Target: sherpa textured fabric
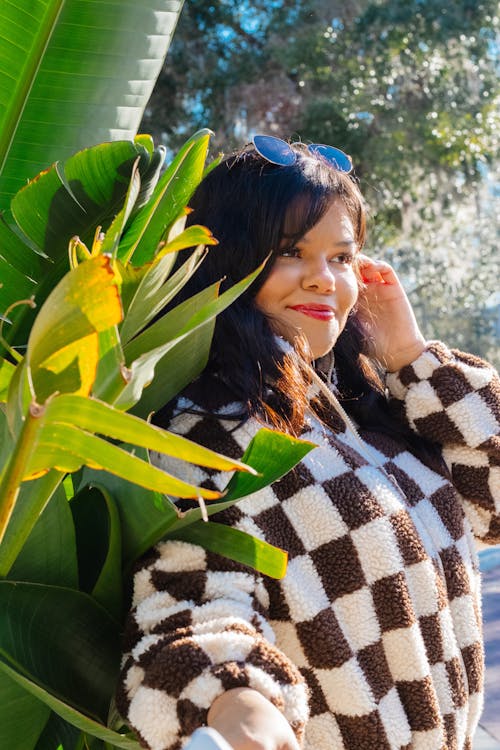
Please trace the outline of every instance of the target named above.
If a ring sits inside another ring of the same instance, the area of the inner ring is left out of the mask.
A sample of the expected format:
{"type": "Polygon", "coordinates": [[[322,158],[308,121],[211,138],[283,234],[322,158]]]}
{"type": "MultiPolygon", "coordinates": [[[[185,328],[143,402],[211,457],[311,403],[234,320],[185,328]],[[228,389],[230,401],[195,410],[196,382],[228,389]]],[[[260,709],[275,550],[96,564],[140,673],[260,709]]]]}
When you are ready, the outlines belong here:
{"type": "MultiPolygon", "coordinates": [[[[285,579],[277,582],[180,540],[161,543],[142,560],[135,576],[133,605],[126,630],[126,650],[117,700],[119,709],[147,749],[180,749],[194,729],[205,722],[208,707],[224,690],[245,685],[260,691],[284,713],[308,750],[469,750],[482,706],[483,649],[481,636],[480,585],[472,532],[485,541],[500,542],[500,387],[498,375],[484,362],[433,341],[415,362],[387,378],[390,394],[404,404],[404,413],[413,430],[440,443],[454,484],[431,470],[386,435],[361,432],[385,471],[366,460],[353,433],[340,422],[334,431],[310,415],[303,436],[319,445],[291,472],[277,483],[247,498],[215,518],[288,550],[289,564],[285,579]]],[[[236,427],[230,417],[241,405],[227,404],[219,421],[183,412],[174,417],[170,428],[229,456],[240,457],[260,425],[252,419],[236,427]]],[[[185,480],[222,489],[228,476],[200,468],[183,466],[185,480]]],[[[156,462],[172,472],[176,462],[157,455],[156,462]]],[[[179,411],[197,406],[181,398],[179,411]]]]}

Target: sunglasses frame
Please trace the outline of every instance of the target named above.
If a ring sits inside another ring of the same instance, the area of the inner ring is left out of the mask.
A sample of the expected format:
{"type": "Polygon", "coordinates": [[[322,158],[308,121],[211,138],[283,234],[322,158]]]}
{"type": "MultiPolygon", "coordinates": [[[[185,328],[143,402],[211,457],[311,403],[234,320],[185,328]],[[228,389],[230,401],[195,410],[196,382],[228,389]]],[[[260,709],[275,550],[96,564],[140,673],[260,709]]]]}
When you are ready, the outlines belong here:
{"type": "Polygon", "coordinates": [[[269,162],[281,166],[290,166],[295,164],[300,155],[291,148],[295,145],[305,145],[311,156],[323,161],[332,167],[345,174],[349,174],[353,171],[353,166],[351,157],[340,149],[336,147],[323,144],[304,144],[297,142],[291,144],[281,139],[271,135],[257,134],[252,139],[253,145],[258,154],[269,162]]]}

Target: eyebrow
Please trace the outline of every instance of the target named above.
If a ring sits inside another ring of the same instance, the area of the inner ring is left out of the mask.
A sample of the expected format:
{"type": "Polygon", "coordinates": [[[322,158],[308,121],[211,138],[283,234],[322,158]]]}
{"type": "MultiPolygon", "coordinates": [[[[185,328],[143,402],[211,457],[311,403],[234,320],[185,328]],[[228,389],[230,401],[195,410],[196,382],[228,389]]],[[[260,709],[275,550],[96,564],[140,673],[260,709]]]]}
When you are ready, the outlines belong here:
{"type": "MultiPolygon", "coordinates": [[[[334,247],[350,247],[354,245],[357,246],[358,242],[354,238],[350,240],[342,240],[334,243],[334,247]]],[[[296,244],[311,244],[304,236],[298,240],[296,244]]]]}

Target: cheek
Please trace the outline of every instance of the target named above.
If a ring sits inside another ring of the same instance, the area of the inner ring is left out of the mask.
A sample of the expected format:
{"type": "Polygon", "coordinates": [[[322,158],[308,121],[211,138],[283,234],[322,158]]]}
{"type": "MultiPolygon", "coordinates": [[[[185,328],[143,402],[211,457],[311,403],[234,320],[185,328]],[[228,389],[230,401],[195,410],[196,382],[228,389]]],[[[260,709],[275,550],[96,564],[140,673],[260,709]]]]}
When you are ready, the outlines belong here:
{"type": "Polygon", "coordinates": [[[258,310],[265,314],[271,313],[272,303],[274,297],[273,290],[273,286],[271,282],[271,285],[269,277],[264,284],[255,296],[254,303],[258,310]]]}
{"type": "MultiPolygon", "coordinates": [[[[354,271],[352,271],[342,279],[342,304],[346,316],[355,305],[358,299],[360,290],[360,282],[354,271]]],[[[337,290],[340,292],[339,285],[337,290]]]]}
{"type": "Polygon", "coordinates": [[[270,273],[266,280],[255,296],[255,304],[259,310],[265,313],[270,313],[275,312],[277,307],[282,299],[288,294],[290,287],[294,281],[290,278],[291,274],[285,270],[275,267],[270,273]]]}

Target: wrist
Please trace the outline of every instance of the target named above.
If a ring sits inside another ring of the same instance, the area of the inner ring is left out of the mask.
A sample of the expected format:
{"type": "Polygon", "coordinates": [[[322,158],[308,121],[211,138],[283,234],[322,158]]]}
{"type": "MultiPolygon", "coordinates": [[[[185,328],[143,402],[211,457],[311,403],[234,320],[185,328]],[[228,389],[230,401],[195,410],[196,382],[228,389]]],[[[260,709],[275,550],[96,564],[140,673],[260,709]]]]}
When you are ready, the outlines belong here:
{"type": "Polygon", "coordinates": [[[426,347],[426,340],[422,337],[418,337],[420,338],[409,345],[386,357],[385,365],[387,372],[392,373],[396,372],[415,361],[424,351],[426,347]]]}
{"type": "Polygon", "coordinates": [[[269,700],[259,692],[251,688],[232,688],[216,698],[208,711],[207,720],[208,725],[219,732],[231,746],[235,750],[299,750],[298,740],[292,727],[282,712],[269,700]]]}
{"type": "Polygon", "coordinates": [[[217,723],[224,718],[225,714],[233,711],[237,707],[243,707],[256,704],[263,703],[263,705],[270,703],[261,693],[251,688],[245,687],[233,688],[226,691],[220,695],[214,700],[209,709],[207,715],[207,725],[216,728],[217,723]]]}

